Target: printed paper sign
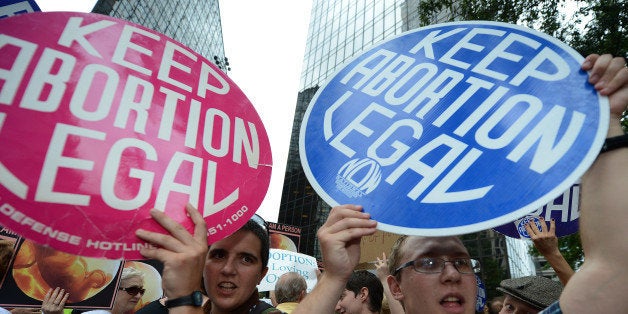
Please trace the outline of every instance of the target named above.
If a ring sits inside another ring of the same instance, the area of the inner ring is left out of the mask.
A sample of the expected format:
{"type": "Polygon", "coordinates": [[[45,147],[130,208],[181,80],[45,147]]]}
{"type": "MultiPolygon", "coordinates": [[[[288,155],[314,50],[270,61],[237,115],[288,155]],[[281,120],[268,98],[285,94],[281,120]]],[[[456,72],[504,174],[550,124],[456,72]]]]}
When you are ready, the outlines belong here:
{"type": "Polygon", "coordinates": [[[307,291],[310,292],[316,284],[317,280],[316,272],[317,268],[317,262],[315,258],[311,256],[295,252],[279,249],[271,249],[268,264],[268,272],[257,287],[259,291],[268,291],[275,290],[275,284],[281,275],[288,272],[296,272],[303,276],[307,283],[307,291]]]}
{"type": "Polygon", "coordinates": [[[298,252],[300,242],[301,232],[301,227],[296,226],[292,225],[279,223],[269,222],[268,226],[270,241],[270,248],[281,249],[296,252],[298,252]]]}
{"type": "Polygon", "coordinates": [[[305,173],[318,194],[332,206],[347,203],[363,205],[382,230],[395,233],[433,236],[463,234],[492,228],[515,220],[549,202],[576,182],[596,158],[607,131],[609,111],[607,98],[599,95],[587,81],[587,73],[579,69],[583,59],[577,52],[555,39],[533,30],[506,23],[467,21],[429,26],[405,33],[374,47],[347,63],[320,88],[306,111],[300,133],[300,154],[305,173]]]}
{"type": "Polygon", "coordinates": [[[567,236],[576,233],[579,229],[579,198],[580,184],[575,184],[561,195],[547,204],[526,216],[504,225],[493,228],[493,230],[510,237],[524,239],[530,239],[530,235],[526,231],[525,226],[531,218],[534,220],[537,226],[541,231],[541,223],[538,217],[543,217],[548,228],[550,220],[554,218],[555,224],[555,233],[557,237],[567,236]]]}
{"type": "Polygon", "coordinates": [[[184,208],[188,202],[198,207],[207,222],[210,244],[234,232],[252,216],[262,202],[270,181],[272,162],[269,140],[260,118],[250,102],[236,85],[211,62],[172,39],[136,24],[97,14],[66,12],[24,14],[0,20],[0,122],[0,223],[34,241],[69,253],[93,257],[140,259],[139,249],[148,245],[133,235],[138,228],[164,232],[148,215],[153,207],[163,211],[191,231],[193,226],[184,208]]]}

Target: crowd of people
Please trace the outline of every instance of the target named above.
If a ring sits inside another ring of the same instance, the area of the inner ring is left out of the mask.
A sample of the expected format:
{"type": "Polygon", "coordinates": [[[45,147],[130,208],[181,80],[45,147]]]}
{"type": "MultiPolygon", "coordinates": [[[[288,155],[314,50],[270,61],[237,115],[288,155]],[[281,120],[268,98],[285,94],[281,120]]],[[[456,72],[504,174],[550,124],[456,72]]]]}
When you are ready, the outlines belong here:
{"type": "MultiPolygon", "coordinates": [[[[360,257],[360,239],[376,231],[377,224],[358,204],[333,207],[328,218],[317,234],[324,260],[325,269],[311,293],[306,293],[303,279],[292,273],[282,278],[275,288],[276,306],[271,305],[259,299],[257,286],[268,271],[269,235],[265,225],[257,219],[252,219],[236,232],[208,246],[206,224],[199,211],[189,204],[186,209],[195,226],[192,234],[161,211],[151,210],[151,217],[167,230],[168,234],[138,230],[135,235],[155,246],[141,249],[142,256],[163,262],[162,278],[164,298],[147,305],[146,313],[273,313],[381,313],[383,300],[387,300],[390,313],[475,313],[477,290],[476,275],[482,266],[470,254],[460,239],[454,236],[428,237],[403,235],[399,238],[388,255],[378,259],[376,274],[365,271],[355,271],[360,257]]],[[[541,225],[529,224],[527,230],[536,246],[555,270],[560,282],[534,276],[503,280],[498,290],[503,293],[503,298],[491,300],[485,309],[487,313],[576,313],[626,313],[628,308],[623,299],[628,278],[624,265],[628,257],[627,232],[623,225],[628,219],[626,187],[628,178],[623,168],[628,160],[628,150],[621,146],[599,155],[582,180],[580,231],[586,260],[578,272],[574,272],[558,250],[553,221],[541,225]]],[[[589,81],[600,94],[609,96],[611,111],[608,138],[624,136],[619,120],[628,103],[628,72],[624,58],[593,54],[585,59],[581,69],[589,72],[589,81]]],[[[112,314],[129,313],[131,305],[145,290],[142,276],[130,270],[123,274],[112,314]]],[[[62,313],[68,294],[58,288],[49,291],[40,310],[46,314],[62,313]]]]}

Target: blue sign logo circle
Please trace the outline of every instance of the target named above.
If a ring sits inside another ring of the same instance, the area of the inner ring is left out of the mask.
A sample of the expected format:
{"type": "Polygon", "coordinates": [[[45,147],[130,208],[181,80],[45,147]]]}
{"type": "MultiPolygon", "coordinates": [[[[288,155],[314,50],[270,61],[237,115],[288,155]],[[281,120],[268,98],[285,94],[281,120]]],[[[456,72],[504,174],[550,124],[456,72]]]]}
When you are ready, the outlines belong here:
{"type": "Polygon", "coordinates": [[[348,62],[317,91],[304,116],[300,136],[301,161],[308,179],[319,195],[330,205],[359,204],[378,222],[378,228],[390,232],[431,236],[463,234],[491,228],[513,221],[546,204],[578,180],[595,159],[602,145],[608,126],[608,100],[598,94],[587,81],[587,73],[580,69],[583,57],[560,41],[531,29],[499,22],[467,21],[434,25],[405,33],[377,45],[348,62]]]}

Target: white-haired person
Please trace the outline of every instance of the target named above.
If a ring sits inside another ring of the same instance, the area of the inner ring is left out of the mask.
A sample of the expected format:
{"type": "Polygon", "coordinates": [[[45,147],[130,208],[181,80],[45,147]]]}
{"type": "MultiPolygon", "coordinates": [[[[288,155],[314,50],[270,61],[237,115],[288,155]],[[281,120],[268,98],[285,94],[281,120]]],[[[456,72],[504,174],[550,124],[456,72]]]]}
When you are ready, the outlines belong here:
{"type": "Polygon", "coordinates": [[[117,289],[113,307],[111,312],[114,314],[130,314],[135,312],[134,310],[136,306],[141,300],[142,297],[145,292],[144,283],[144,274],[140,271],[133,267],[125,267],[122,272],[120,282],[117,289]]]}

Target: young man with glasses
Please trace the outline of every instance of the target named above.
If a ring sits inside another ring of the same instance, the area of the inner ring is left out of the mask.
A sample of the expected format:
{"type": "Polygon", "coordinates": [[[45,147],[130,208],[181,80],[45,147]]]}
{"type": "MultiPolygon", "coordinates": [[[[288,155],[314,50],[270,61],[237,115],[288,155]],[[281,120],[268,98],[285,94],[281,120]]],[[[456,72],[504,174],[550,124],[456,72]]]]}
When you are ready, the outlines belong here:
{"type": "Polygon", "coordinates": [[[389,270],[392,275],[388,276],[387,280],[392,296],[401,303],[405,309],[421,308],[426,313],[440,313],[443,309],[456,313],[468,313],[474,311],[476,302],[477,288],[475,273],[479,273],[480,269],[479,260],[471,259],[467,250],[458,237],[432,237],[402,236],[397,240],[392,249],[389,262],[389,270]]]}

